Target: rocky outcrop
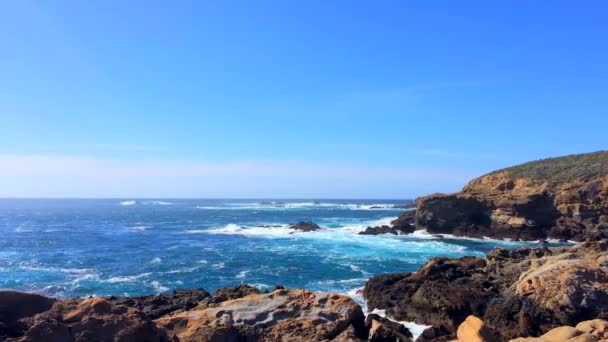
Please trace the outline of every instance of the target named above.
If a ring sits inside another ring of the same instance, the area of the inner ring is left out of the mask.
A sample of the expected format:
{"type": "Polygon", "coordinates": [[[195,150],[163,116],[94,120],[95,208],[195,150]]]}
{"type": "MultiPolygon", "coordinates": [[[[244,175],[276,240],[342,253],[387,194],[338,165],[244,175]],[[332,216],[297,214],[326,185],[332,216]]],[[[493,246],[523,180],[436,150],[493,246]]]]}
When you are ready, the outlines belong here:
{"type": "Polygon", "coordinates": [[[518,250],[494,249],[485,258],[465,257],[459,259],[433,258],[415,273],[386,274],[372,278],[367,282],[363,293],[371,309],[384,309],[391,318],[434,326],[427,336],[454,338],[458,327],[470,314],[482,319],[486,328],[501,341],[523,336],[539,336],[558,326],[574,325],[582,321],[597,318],[603,319],[608,318],[608,239],[597,241],[588,241],[572,247],[556,248],[537,248],[518,250]]]}
{"type": "Polygon", "coordinates": [[[435,194],[417,199],[416,227],[434,234],[451,234],[474,237],[483,236],[529,240],[552,238],[581,241],[588,237],[594,237],[604,230],[608,230],[608,152],[591,153],[536,161],[497,171],[473,180],[458,193],[449,195],[435,194]]]}
{"type": "Polygon", "coordinates": [[[364,315],[360,307],[350,298],[335,294],[317,294],[303,290],[277,290],[268,294],[255,294],[232,300],[225,301],[216,306],[211,306],[197,310],[178,312],[156,320],[157,324],[164,328],[180,341],[246,340],[259,341],[299,341],[303,340],[318,341],[334,339],[351,326],[359,336],[365,337],[364,315]]]}
{"type": "Polygon", "coordinates": [[[395,235],[408,234],[414,232],[415,228],[414,224],[415,218],[415,211],[412,210],[401,213],[398,218],[392,221],[390,226],[386,225],[379,226],[373,227],[368,227],[363,231],[359,232],[359,234],[364,235],[368,235],[391,234],[395,235]]]}
{"type": "Polygon", "coordinates": [[[42,341],[144,341],[148,342],[221,341],[333,341],[339,342],[354,341],[411,341],[411,333],[402,325],[372,314],[366,322],[361,307],[348,297],[331,293],[315,293],[304,290],[290,290],[278,287],[272,292],[261,293],[253,287],[242,285],[238,287],[218,290],[212,295],[202,289],[192,290],[177,290],[172,293],[153,296],[96,298],[57,300],[37,295],[10,291],[0,291],[0,340],[27,342],[42,341]]]}
{"type": "Polygon", "coordinates": [[[539,337],[521,338],[514,339],[509,342],[592,342],[608,341],[608,323],[606,320],[596,319],[594,320],[584,321],[576,325],[576,327],[566,326],[556,328],[539,337]]]}
{"type": "Polygon", "coordinates": [[[79,299],[62,301],[58,301],[47,311],[33,316],[28,323],[29,327],[23,336],[17,340],[21,342],[38,341],[147,341],[154,342],[169,341],[165,331],[157,327],[154,322],[139,310],[120,305],[115,305],[102,298],[89,298],[81,300],[79,299]]]}
{"type": "Polygon", "coordinates": [[[290,225],[290,227],[288,228],[295,230],[305,232],[309,232],[316,231],[321,229],[318,225],[312,222],[308,221],[303,221],[290,225]]]}

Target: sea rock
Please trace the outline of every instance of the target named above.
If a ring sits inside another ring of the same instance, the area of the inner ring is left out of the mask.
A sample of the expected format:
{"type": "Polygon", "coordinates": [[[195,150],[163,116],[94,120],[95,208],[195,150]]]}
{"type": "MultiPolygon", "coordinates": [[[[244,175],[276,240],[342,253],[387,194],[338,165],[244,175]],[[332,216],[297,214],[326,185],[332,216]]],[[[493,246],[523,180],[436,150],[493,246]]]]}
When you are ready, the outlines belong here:
{"type": "Polygon", "coordinates": [[[595,319],[593,320],[585,321],[581,322],[574,327],[568,326],[564,326],[556,328],[539,337],[518,338],[510,341],[511,342],[591,342],[608,341],[608,324],[607,320],[595,319]]]}
{"type": "Polygon", "coordinates": [[[494,342],[497,340],[494,336],[484,324],[482,320],[475,316],[470,315],[466,318],[464,322],[459,325],[457,332],[457,337],[459,342],[494,342]]]}
{"type": "Polygon", "coordinates": [[[363,339],[367,333],[361,308],[350,298],[336,294],[326,293],[314,293],[303,290],[276,290],[268,294],[254,294],[240,298],[224,301],[214,306],[199,310],[193,310],[174,313],[156,320],[157,324],[169,331],[171,336],[181,341],[249,340],[262,341],[311,341],[332,340],[338,337],[344,338],[345,331],[352,328],[352,333],[363,339]]]}
{"type": "Polygon", "coordinates": [[[197,306],[202,302],[207,302],[212,300],[211,295],[203,289],[195,289],[191,290],[175,290],[170,294],[162,294],[149,296],[131,297],[110,297],[105,299],[112,304],[122,305],[140,310],[149,318],[154,319],[178,310],[186,310],[191,309],[197,306]]]}
{"type": "Polygon", "coordinates": [[[498,238],[509,238],[527,240],[536,240],[546,238],[581,241],[608,229],[608,152],[592,153],[540,160],[496,171],[471,181],[458,193],[446,195],[436,194],[417,199],[416,220],[416,229],[425,229],[432,234],[450,234],[473,237],[488,236],[498,238]]]}
{"type": "Polygon", "coordinates": [[[318,225],[312,222],[308,221],[302,221],[297,223],[290,225],[290,229],[296,230],[304,232],[309,232],[316,231],[321,229],[318,225]]]}
{"type": "Polygon", "coordinates": [[[588,241],[571,247],[555,248],[537,248],[517,250],[494,249],[484,258],[465,257],[459,259],[433,258],[415,273],[388,274],[371,278],[367,283],[363,293],[371,309],[384,309],[392,318],[434,326],[436,330],[428,333],[437,335],[439,331],[445,331],[448,337],[454,337],[458,326],[470,315],[481,318],[488,330],[496,336],[497,340],[502,341],[521,336],[539,336],[558,326],[576,324],[581,321],[595,318],[608,319],[608,239],[598,241],[588,241]]]}
{"type": "Polygon", "coordinates": [[[385,225],[373,227],[368,227],[363,231],[359,232],[359,234],[364,235],[368,235],[391,234],[395,235],[408,234],[414,232],[415,228],[414,223],[415,215],[415,211],[407,211],[400,214],[398,218],[392,221],[391,222],[391,226],[385,225]]]}
{"type": "Polygon", "coordinates": [[[366,324],[369,329],[369,334],[368,341],[373,342],[412,342],[412,333],[403,325],[389,320],[376,314],[369,314],[366,318],[366,324]]]}

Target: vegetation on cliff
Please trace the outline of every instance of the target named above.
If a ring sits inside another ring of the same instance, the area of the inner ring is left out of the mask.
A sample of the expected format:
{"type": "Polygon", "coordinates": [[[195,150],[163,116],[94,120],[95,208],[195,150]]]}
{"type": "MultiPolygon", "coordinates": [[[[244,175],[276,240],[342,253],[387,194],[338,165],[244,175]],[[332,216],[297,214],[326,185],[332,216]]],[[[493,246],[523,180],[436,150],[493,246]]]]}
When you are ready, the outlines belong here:
{"type": "Polygon", "coordinates": [[[528,178],[545,181],[551,184],[557,184],[563,182],[569,182],[578,179],[586,179],[608,175],[608,151],[598,151],[598,152],[570,155],[533,161],[495,171],[488,175],[504,172],[512,179],[519,178],[528,178]]]}

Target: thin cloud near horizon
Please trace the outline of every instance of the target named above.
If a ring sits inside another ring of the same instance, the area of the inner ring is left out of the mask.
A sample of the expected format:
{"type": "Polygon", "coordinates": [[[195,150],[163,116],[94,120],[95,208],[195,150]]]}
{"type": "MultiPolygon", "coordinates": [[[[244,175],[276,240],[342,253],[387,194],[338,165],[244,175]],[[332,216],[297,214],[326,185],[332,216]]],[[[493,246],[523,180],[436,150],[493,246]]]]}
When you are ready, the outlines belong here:
{"type": "Polygon", "coordinates": [[[428,168],[370,166],[329,164],[289,160],[254,160],[211,162],[197,161],[133,160],[80,156],[54,155],[31,155],[5,154],[0,156],[0,197],[149,197],[181,197],[320,198],[384,198],[406,199],[426,194],[429,188],[445,192],[455,191],[453,184],[463,184],[472,177],[471,172],[428,168]]]}

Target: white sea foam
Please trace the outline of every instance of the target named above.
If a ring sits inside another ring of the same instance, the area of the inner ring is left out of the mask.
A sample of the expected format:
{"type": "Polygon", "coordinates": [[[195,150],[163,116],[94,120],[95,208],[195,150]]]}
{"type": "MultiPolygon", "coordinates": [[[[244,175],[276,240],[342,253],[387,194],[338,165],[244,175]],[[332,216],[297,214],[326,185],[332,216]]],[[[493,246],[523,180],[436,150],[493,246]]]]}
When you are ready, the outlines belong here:
{"type": "Polygon", "coordinates": [[[148,272],[149,273],[144,273],[136,275],[128,276],[121,276],[111,277],[104,281],[106,282],[111,283],[118,283],[133,282],[141,278],[147,277],[152,274],[148,272]]]}
{"type": "Polygon", "coordinates": [[[141,226],[137,226],[129,227],[130,230],[135,231],[144,231],[150,228],[152,228],[152,226],[140,225],[141,226]]]}
{"type": "Polygon", "coordinates": [[[395,208],[395,204],[379,203],[371,204],[349,203],[329,203],[307,202],[280,202],[273,201],[269,202],[261,202],[257,203],[253,202],[237,203],[229,203],[224,206],[203,206],[199,205],[195,207],[199,209],[216,210],[293,210],[321,208],[334,209],[361,210],[405,210],[401,208],[395,208]]]}
{"type": "Polygon", "coordinates": [[[201,266],[195,266],[191,267],[188,267],[180,268],[165,272],[163,273],[169,274],[186,273],[190,273],[200,269],[201,266]]]}
{"type": "Polygon", "coordinates": [[[225,267],[225,263],[223,262],[219,262],[221,263],[214,264],[213,263],[212,268],[217,269],[223,269],[225,267]]]}
{"type": "Polygon", "coordinates": [[[240,272],[234,277],[237,279],[242,279],[246,278],[246,275],[251,271],[249,270],[245,270],[240,272]]]}
{"type": "Polygon", "coordinates": [[[159,293],[165,292],[169,290],[169,288],[164,286],[158,281],[155,280],[150,283],[151,286],[159,293]]]}
{"type": "Polygon", "coordinates": [[[147,201],[143,202],[143,204],[148,205],[173,205],[174,203],[163,201],[156,200],[152,201],[147,201]]]}
{"type": "Polygon", "coordinates": [[[156,257],[154,258],[149,262],[153,264],[158,264],[162,263],[162,259],[160,257],[156,257]]]}
{"type": "Polygon", "coordinates": [[[424,330],[431,327],[432,326],[428,326],[419,324],[413,322],[401,321],[396,320],[392,318],[386,314],[385,310],[374,309],[374,310],[370,312],[373,313],[397,323],[404,325],[411,332],[413,336],[413,340],[415,340],[422,334],[424,330]]]}
{"type": "Polygon", "coordinates": [[[133,200],[129,200],[127,201],[122,201],[121,200],[120,205],[125,206],[131,206],[136,204],[137,202],[133,200]]]}

